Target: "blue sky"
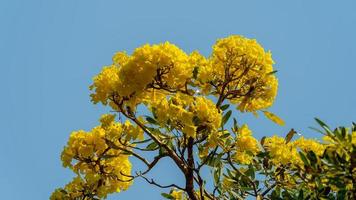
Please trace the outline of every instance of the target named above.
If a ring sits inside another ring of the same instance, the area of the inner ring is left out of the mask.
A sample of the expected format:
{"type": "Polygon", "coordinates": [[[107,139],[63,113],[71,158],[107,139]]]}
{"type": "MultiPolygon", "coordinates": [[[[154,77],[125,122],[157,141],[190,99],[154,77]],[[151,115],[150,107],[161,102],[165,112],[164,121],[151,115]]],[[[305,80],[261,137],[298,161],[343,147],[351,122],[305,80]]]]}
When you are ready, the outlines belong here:
{"type": "MultiPolygon", "coordinates": [[[[208,56],[216,39],[233,34],[241,34],[247,37],[255,38],[267,49],[272,51],[279,80],[279,94],[271,110],[286,120],[286,127],[278,127],[262,117],[256,119],[250,115],[241,115],[237,116],[241,122],[247,122],[257,136],[277,134],[282,135],[293,127],[308,137],[318,137],[318,134],[308,129],[308,126],[315,126],[314,117],[319,117],[331,125],[347,125],[356,120],[356,86],[354,77],[356,73],[356,22],[355,1],[284,1],[240,1],[236,0],[216,1],[127,1],[107,0],[103,1],[83,0],[63,0],[59,1],[37,0],[0,0],[0,72],[1,76],[0,121],[1,129],[0,152],[1,159],[0,172],[0,183],[1,199],[47,199],[55,187],[61,186],[70,181],[72,174],[70,170],[62,168],[59,155],[71,131],[81,129],[87,130],[96,125],[100,115],[108,109],[90,103],[88,87],[93,76],[98,73],[103,65],[110,64],[113,53],[119,50],[126,50],[130,52],[136,47],[145,43],[156,43],[169,40],[188,52],[196,49],[208,56]]],[[[112,196],[111,199],[161,199],[159,190],[139,180],[128,191],[112,196]]],[[[165,161],[150,175],[158,176],[163,184],[182,179],[169,161],[165,161]]]]}

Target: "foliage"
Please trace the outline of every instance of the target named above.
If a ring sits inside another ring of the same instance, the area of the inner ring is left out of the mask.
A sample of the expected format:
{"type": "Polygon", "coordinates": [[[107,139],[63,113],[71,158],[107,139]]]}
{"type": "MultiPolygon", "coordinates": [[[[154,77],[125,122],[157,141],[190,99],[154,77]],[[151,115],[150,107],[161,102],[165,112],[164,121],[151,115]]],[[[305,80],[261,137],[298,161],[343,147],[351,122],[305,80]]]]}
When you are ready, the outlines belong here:
{"type": "Polygon", "coordinates": [[[316,120],[324,130],[325,142],[300,137],[292,140],[296,132],[292,129],[285,138],[277,136],[263,137],[260,142],[255,138],[247,124],[239,125],[233,115],[234,107],[240,112],[250,112],[256,115],[261,112],[269,119],[279,125],[284,125],[284,121],[267,109],[272,105],[277,94],[278,83],[270,51],[266,52],[255,40],[235,35],[218,40],[214,45],[212,53],[208,58],[195,51],[189,55],[169,42],[155,45],[144,45],[138,48],[130,55],[124,52],[119,52],[114,55],[112,65],[104,67],[100,73],[93,79],[91,99],[94,104],[101,103],[109,107],[121,117],[116,121],[116,114],[105,114],[100,119],[100,125],[87,132],[80,130],[72,133],[61,157],[64,167],[70,168],[77,176],[67,185],[54,191],[51,200],[70,199],[104,199],[109,194],[128,189],[136,178],[142,178],[150,184],[169,190],[161,195],[165,198],[179,200],[186,199],[242,199],[252,196],[258,199],[356,199],[355,183],[356,179],[355,160],[356,126],[349,129],[342,127],[332,131],[322,121],[316,120]],[[169,158],[174,162],[185,179],[185,186],[180,186],[175,183],[168,185],[162,185],[147,176],[162,158],[169,158]],[[147,169],[132,173],[129,157],[142,161],[147,169]],[[204,167],[212,171],[211,177],[205,177],[200,173],[204,167]],[[142,152],[148,152],[154,155],[151,161],[147,159],[142,152]],[[122,123],[124,117],[127,121],[122,123]]]}

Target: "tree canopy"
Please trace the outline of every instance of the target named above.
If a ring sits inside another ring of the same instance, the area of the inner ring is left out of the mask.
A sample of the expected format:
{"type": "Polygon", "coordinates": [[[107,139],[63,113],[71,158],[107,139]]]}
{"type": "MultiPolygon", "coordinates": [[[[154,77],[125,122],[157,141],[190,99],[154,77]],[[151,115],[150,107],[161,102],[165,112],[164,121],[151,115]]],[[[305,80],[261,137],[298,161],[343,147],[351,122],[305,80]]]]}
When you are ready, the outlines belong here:
{"type": "Polygon", "coordinates": [[[105,199],[108,194],[117,193],[128,189],[138,177],[150,184],[164,189],[163,198],[179,200],[187,199],[196,200],[244,199],[250,196],[259,199],[356,199],[356,123],[349,127],[340,127],[333,130],[320,120],[316,119],[321,129],[314,130],[325,136],[322,141],[301,137],[293,128],[283,137],[278,135],[256,139],[247,124],[240,124],[236,113],[249,112],[258,115],[262,114],[273,122],[283,126],[285,121],[267,109],[273,104],[277,94],[278,82],[271,53],[265,50],[256,40],[237,35],[216,40],[211,55],[207,57],[196,51],[189,54],[169,42],[153,45],[144,45],[135,49],[131,56],[124,52],[119,52],[114,55],[112,65],[104,67],[94,78],[91,87],[91,99],[94,104],[100,103],[111,108],[114,113],[106,114],[100,117],[99,124],[89,131],[80,130],[72,132],[61,156],[63,166],[72,170],[77,176],[62,188],[56,189],[51,196],[51,200],[74,199],[105,199]],[[185,184],[172,183],[168,185],[161,185],[158,180],[148,178],[149,173],[162,158],[169,158],[175,163],[185,180],[185,184]],[[139,159],[147,168],[143,170],[133,170],[130,159],[139,159]],[[210,169],[211,177],[203,176],[201,172],[204,167],[210,169]],[[145,156],[147,152],[154,156],[152,160],[145,156]]]}

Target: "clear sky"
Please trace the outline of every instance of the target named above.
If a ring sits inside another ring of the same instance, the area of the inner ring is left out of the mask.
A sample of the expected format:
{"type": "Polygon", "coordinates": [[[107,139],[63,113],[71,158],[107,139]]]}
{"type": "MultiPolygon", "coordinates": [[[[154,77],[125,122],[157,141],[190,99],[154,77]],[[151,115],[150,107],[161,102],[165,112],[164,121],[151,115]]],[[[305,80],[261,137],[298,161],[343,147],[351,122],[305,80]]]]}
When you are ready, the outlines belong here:
{"type": "MultiPolygon", "coordinates": [[[[103,1],[83,0],[61,0],[57,1],[41,0],[0,0],[0,84],[1,88],[0,111],[1,136],[0,143],[0,198],[12,200],[29,199],[37,200],[47,199],[54,189],[70,181],[73,174],[70,170],[61,167],[60,153],[71,131],[79,129],[87,130],[96,125],[100,115],[109,111],[101,106],[92,105],[89,99],[89,87],[92,77],[105,65],[110,64],[113,53],[119,50],[126,50],[130,52],[136,47],[145,43],[156,43],[169,40],[188,52],[197,49],[206,55],[210,54],[212,45],[216,39],[233,34],[241,34],[247,37],[255,38],[267,49],[271,50],[274,58],[280,84],[278,96],[271,110],[286,120],[286,127],[279,127],[261,117],[256,119],[250,115],[237,116],[240,120],[248,123],[257,136],[277,134],[284,135],[292,126],[308,137],[319,137],[307,127],[316,125],[312,117],[319,117],[331,125],[347,125],[356,120],[356,86],[355,82],[356,66],[356,1],[329,1],[323,0],[285,1],[230,0],[220,1],[170,1],[166,0],[136,1],[107,0],[103,1]]],[[[129,190],[118,195],[114,195],[111,199],[161,199],[159,190],[139,180],[129,190]]],[[[150,175],[161,177],[160,181],[165,184],[175,180],[181,181],[181,176],[166,160],[150,175]]]]}

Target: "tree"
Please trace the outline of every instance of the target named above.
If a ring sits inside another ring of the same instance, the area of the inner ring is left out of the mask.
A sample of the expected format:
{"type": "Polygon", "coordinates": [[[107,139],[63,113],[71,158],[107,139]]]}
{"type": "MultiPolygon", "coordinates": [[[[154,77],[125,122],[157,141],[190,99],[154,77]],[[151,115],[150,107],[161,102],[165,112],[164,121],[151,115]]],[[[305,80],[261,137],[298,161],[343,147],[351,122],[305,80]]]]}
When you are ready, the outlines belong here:
{"type": "Polygon", "coordinates": [[[355,184],[356,179],[355,158],[356,129],[355,124],[349,129],[342,127],[333,131],[321,121],[317,120],[323,129],[326,139],[323,143],[302,137],[292,140],[296,132],[292,129],[285,138],[277,136],[264,137],[259,141],[253,137],[252,132],[246,124],[239,125],[232,112],[250,112],[256,115],[263,113],[267,118],[280,125],[284,125],[284,121],[267,110],[273,103],[276,96],[278,83],[270,51],[266,52],[255,40],[235,35],[218,40],[214,45],[212,55],[207,58],[195,51],[189,55],[170,42],[154,45],[144,45],[138,48],[130,55],[123,52],[116,53],[113,58],[113,64],[105,67],[94,79],[90,87],[93,104],[101,103],[108,106],[120,116],[118,121],[115,114],[105,114],[100,119],[100,124],[88,132],[81,130],[73,132],[61,155],[63,166],[72,170],[78,175],[63,188],[56,189],[51,196],[52,200],[67,199],[101,199],[112,193],[128,189],[136,178],[142,178],[150,184],[162,188],[167,188],[168,192],[161,195],[168,199],[213,199],[243,199],[250,196],[260,199],[315,199],[326,198],[333,199],[356,198],[355,184]],[[185,179],[185,185],[162,185],[146,176],[162,158],[169,158],[174,162],[185,179]],[[131,172],[130,157],[142,161],[147,168],[142,171],[131,172]],[[211,177],[203,177],[201,171],[204,167],[212,170],[211,177]],[[148,152],[154,155],[151,161],[141,153],[148,152]]]}

